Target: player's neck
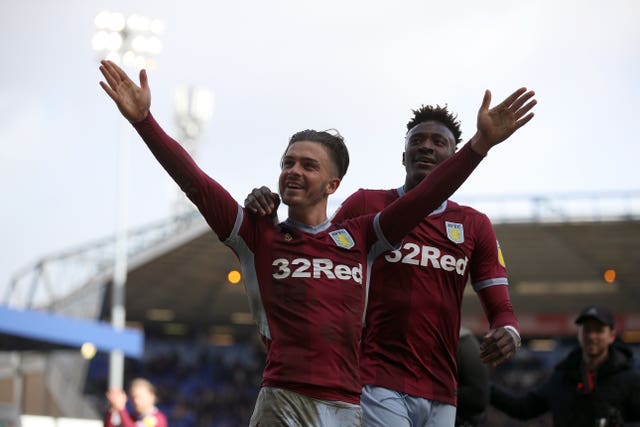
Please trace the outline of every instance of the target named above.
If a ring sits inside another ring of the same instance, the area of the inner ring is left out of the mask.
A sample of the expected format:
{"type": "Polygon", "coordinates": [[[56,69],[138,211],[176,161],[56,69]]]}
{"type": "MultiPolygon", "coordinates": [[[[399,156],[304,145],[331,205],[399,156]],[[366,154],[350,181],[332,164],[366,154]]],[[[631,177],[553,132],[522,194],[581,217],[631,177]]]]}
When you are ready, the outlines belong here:
{"type": "Polygon", "coordinates": [[[425,176],[418,178],[413,177],[413,179],[407,175],[405,179],[404,188],[405,192],[407,192],[411,190],[417,186],[426,176],[425,176]]]}
{"type": "Polygon", "coordinates": [[[403,187],[405,192],[409,192],[412,189],[417,185],[417,183],[409,182],[407,179],[403,187]]]}
{"type": "Polygon", "coordinates": [[[303,224],[311,226],[316,226],[327,220],[327,215],[326,210],[327,206],[325,198],[324,203],[320,203],[312,206],[290,206],[288,210],[288,215],[290,219],[303,224]]]}

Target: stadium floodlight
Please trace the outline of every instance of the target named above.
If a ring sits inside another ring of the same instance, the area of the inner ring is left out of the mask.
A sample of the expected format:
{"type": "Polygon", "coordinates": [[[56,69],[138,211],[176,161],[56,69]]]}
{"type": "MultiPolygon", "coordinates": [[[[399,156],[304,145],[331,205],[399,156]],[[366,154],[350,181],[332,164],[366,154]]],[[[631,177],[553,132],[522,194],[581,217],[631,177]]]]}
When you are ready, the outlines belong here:
{"type": "Polygon", "coordinates": [[[163,47],[160,36],[164,30],[164,23],[158,19],[152,19],[135,13],[127,17],[118,12],[102,11],[95,18],[96,32],[92,39],[92,48],[101,54],[102,58],[110,60],[119,65],[138,69],[143,68],[150,70],[156,69],[157,65],[154,56],[159,54],[163,47]]]}
{"type": "Polygon", "coordinates": [[[82,357],[86,360],[90,360],[94,358],[97,352],[97,349],[93,343],[87,342],[82,345],[80,350],[82,357]]]}
{"type": "MultiPolygon", "coordinates": [[[[180,85],[176,89],[174,95],[174,118],[177,125],[181,132],[180,140],[181,144],[191,157],[196,158],[199,139],[207,122],[211,120],[213,113],[214,98],[212,92],[205,87],[180,85]]],[[[180,216],[192,210],[193,206],[179,189],[178,186],[172,183],[172,198],[171,203],[175,216],[180,216]]]]}
{"type": "MultiPolygon", "coordinates": [[[[101,11],[95,18],[96,32],[92,39],[92,48],[100,54],[101,59],[108,59],[125,68],[154,70],[157,65],[154,56],[162,51],[162,43],[159,36],[165,28],[162,21],[135,14],[126,17],[120,12],[101,11]]],[[[121,136],[118,142],[117,182],[116,235],[111,303],[111,324],[116,329],[124,329],[126,324],[125,289],[127,274],[128,241],[127,230],[129,152],[129,148],[125,138],[121,136]]],[[[110,356],[109,381],[109,388],[123,388],[124,368],[124,354],[120,351],[113,351],[110,356]]]]}
{"type": "Polygon", "coordinates": [[[199,86],[188,87],[186,86],[180,86],[175,90],[174,103],[175,118],[178,125],[186,138],[190,140],[194,140],[198,138],[202,132],[205,124],[212,118],[213,112],[213,95],[207,88],[199,86]]]}

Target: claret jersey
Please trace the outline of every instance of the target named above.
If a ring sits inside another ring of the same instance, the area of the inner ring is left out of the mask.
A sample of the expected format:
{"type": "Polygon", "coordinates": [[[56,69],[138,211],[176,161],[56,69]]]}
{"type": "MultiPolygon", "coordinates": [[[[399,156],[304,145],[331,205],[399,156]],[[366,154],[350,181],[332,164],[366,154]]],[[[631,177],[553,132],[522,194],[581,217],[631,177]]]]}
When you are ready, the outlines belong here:
{"type": "MultiPolygon", "coordinates": [[[[464,289],[470,276],[473,289],[478,292],[485,307],[501,307],[501,312],[493,308],[486,312],[492,327],[517,324],[508,301],[484,301],[496,296],[485,291],[498,285],[503,291],[498,296],[506,296],[507,274],[493,228],[487,216],[471,208],[447,200],[428,216],[404,238],[400,248],[386,253],[376,259],[371,270],[370,292],[361,352],[361,372],[363,385],[376,385],[412,395],[456,405],[457,373],[456,366],[461,307],[464,289]]],[[[405,194],[403,188],[391,190],[360,190],[349,197],[333,216],[335,221],[378,211],[405,194]]]]}
{"type": "Polygon", "coordinates": [[[239,256],[252,311],[267,349],[267,360],[263,376],[263,385],[282,388],[320,399],[358,403],[361,390],[357,367],[366,289],[367,272],[375,255],[391,247],[375,233],[373,216],[360,217],[338,225],[327,221],[313,228],[289,220],[274,226],[272,220],[252,215],[238,207],[240,227],[224,241],[239,256]]]}
{"type": "Polygon", "coordinates": [[[263,377],[263,386],[279,387],[319,399],[358,403],[361,390],[358,361],[364,311],[367,295],[369,268],[376,255],[395,247],[388,242],[397,243],[429,212],[450,196],[479,163],[482,158],[468,146],[438,167],[424,185],[378,212],[342,221],[327,221],[312,228],[292,221],[275,224],[272,219],[249,214],[219,184],[200,169],[181,146],[164,132],[149,113],[146,119],[133,125],[157,159],[200,211],[217,236],[236,253],[241,263],[252,312],[267,348],[267,359],[263,377]]]}

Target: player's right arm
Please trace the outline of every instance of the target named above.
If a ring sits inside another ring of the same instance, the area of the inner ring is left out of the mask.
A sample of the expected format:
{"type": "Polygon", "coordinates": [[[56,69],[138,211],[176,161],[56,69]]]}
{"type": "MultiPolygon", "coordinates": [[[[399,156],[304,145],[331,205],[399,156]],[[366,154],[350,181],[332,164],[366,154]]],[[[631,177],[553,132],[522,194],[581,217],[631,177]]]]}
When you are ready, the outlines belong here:
{"type": "Polygon", "coordinates": [[[121,68],[112,61],[101,61],[100,69],[107,83],[101,81],[100,85],[116,104],[123,116],[130,121],[161,165],[198,208],[220,239],[224,240],[231,234],[238,211],[239,206],[226,190],[201,170],[180,144],[165,133],[155,120],[150,112],[151,94],[145,69],[140,71],[140,86],[136,85],[121,68]]]}
{"type": "Polygon", "coordinates": [[[440,164],[409,192],[385,208],[380,214],[378,220],[379,230],[391,245],[396,245],[427,215],[453,194],[472,172],[492,147],[499,144],[532,119],[533,115],[531,109],[536,105],[536,101],[532,99],[534,92],[521,87],[495,107],[490,108],[491,93],[486,91],[478,114],[476,134],[461,150],[440,164]]]}

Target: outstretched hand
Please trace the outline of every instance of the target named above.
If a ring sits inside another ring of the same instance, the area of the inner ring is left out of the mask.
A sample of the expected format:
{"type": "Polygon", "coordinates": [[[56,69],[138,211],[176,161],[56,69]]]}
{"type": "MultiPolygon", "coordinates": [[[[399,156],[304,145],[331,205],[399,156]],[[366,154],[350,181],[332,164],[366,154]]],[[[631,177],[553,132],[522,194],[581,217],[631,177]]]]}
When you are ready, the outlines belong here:
{"type": "Polygon", "coordinates": [[[273,216],[277,213],[277,209],[280,203],[280,198],[278,194],[272,192],[268,187],[264,186],[260,188],[254,188],[245,200],[244,205],[245,209],[247,209],[251,212],[263,216],[273,216]]]}
{"type": "Polygon", "coordinates": [[[100,81],[100,85],[116,104],[123,116],[132,123],[138,122],[146,118],[150,108],[151,98],[147,75],[145,69],[141,70],[139,76],[140,86],[137,86],[120,67],[111,61],[103,60],[99,68],[105,78],[107,83],[100,81]]]}
{"type": "Polygon", "coordinates": [[[535,91],[528,91],[523,87],[514,92],[502,102],[493,108],[490,108],[491,98],[491,92],[486,89],[481,106],[478,113],[477,124],[477,131],[474,137],[474,149],[482,154],[486,154],[490,148],[505,140],[521,127],[530,121],[533,117],[535,113],[529,111],[538,103],[535,99],[530,99],[535,95],[535,91]]]}

